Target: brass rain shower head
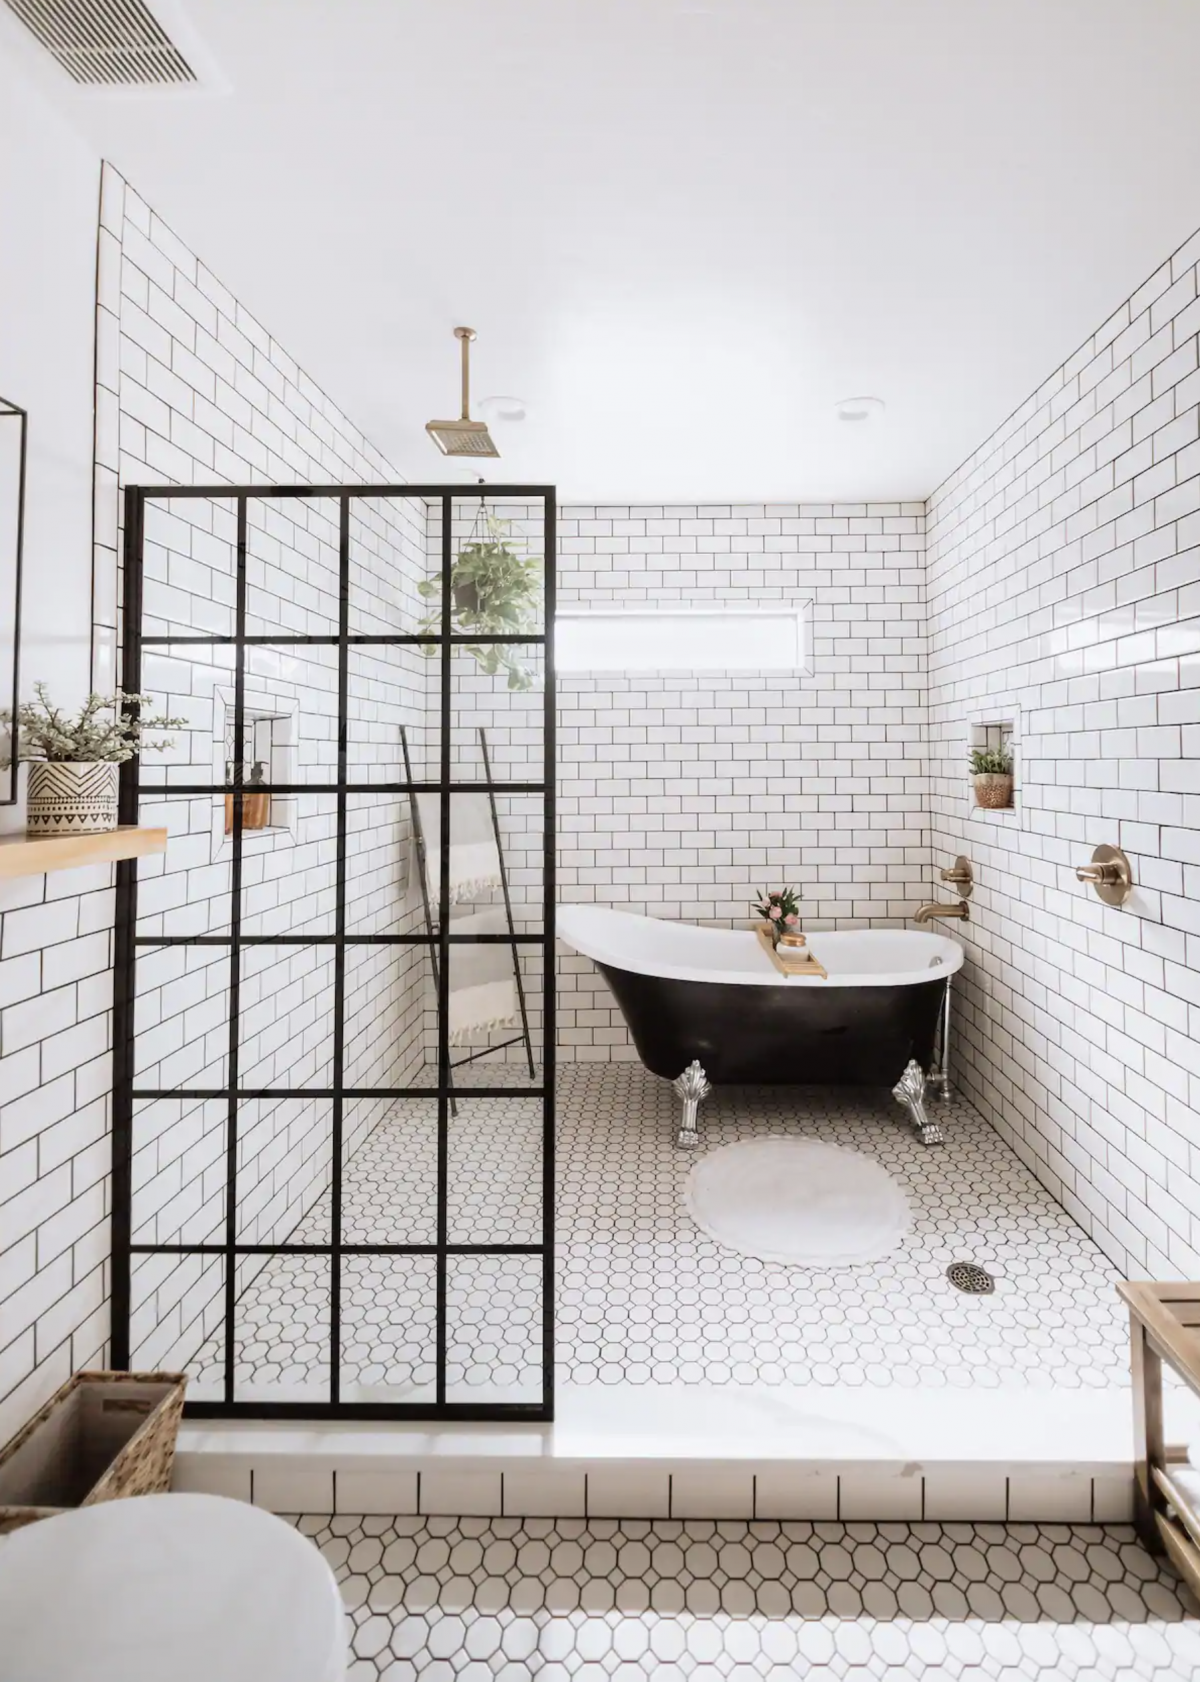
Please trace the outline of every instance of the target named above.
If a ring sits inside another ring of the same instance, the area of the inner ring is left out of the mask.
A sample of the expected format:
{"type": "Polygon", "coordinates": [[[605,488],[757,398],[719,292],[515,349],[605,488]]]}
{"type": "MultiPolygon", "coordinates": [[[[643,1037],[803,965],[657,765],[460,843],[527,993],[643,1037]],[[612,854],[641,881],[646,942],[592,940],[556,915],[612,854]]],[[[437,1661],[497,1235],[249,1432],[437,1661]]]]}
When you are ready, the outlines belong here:
{"type": "Polygon", "coordinates": [[[469,343],[477,337],[475,331],[467,327],[456,327],[453,332],[462,344],[462,416],[456,420],[430,420],[425,428],[443,454],[452,457],[499,457],[499,453],[491,437],[486,422],[472,421],[469,416],[469,343]]]}

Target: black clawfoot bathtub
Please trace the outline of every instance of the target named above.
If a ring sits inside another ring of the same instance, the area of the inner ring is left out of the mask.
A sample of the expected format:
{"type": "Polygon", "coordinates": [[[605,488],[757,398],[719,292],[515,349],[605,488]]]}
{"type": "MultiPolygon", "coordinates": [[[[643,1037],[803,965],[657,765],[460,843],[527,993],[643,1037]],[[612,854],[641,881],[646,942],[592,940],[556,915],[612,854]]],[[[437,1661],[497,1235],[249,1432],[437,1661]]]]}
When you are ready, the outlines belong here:
{"type": "Polygon", "coordinates": [[[926,1143],[940,1142],[941,1133],[923,1111],[923,1090],[950,976],[963,964],[962,947],[944,935],[902,930],[839,931],[810,934],[809,947],[828,972],[827,977],[785,977],[774,967],[753,932],[699,928],[592,906],[561,906],[558,912],[558,934],[567,945],[595,962],[615,995],[643,1064],[654,1074],[675,1080],[686,1110],[680,1143],[695,1143],[695,1111],[710,1084],[816,1084],[889,1085],[926,1143]]]}

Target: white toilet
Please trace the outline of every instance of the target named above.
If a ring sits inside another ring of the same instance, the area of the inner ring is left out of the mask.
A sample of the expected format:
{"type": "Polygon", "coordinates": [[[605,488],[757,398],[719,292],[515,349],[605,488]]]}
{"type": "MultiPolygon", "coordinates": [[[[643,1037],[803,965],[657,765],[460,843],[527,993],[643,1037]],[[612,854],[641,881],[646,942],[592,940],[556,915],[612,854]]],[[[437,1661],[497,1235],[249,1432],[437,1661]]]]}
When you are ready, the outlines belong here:
{"type": "Polygon", "coordinates": [[[0,1537],[0,1682],[208,1682],[343,1682],[347,1662],[346,1618],[336,1580],[317,1548],[281,1519],[241,1502],[202,1494],[168,1494],[110,1501],[37,1522],[0,1537]]]}

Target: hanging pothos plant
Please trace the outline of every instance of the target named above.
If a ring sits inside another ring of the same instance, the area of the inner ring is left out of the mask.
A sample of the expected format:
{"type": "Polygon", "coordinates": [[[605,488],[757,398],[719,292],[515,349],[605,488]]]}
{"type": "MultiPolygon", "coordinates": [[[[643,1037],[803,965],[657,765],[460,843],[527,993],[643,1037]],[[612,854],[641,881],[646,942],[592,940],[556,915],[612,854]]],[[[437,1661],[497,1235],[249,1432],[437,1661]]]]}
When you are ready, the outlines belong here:
{"type": "MultiPolygon", "coordinates": [[[[483,513],[450,568],[454,629],[460,633],[496,636],[535,634],[540,630],[543,598],[543,565],[541,557],[521,555],[514,546],[510,522],[483,513]]],[[[521,649],[499,644],[464,645],[488,676],[506,671],[509,690],[525,691],[542,687],[542,674],[524,661],[521,649]]],[[[441,628],[442,581],[440,572],[417,585],[421,596],[437,603],[419,627],[422,634],[437,634],[441,628]]]]}

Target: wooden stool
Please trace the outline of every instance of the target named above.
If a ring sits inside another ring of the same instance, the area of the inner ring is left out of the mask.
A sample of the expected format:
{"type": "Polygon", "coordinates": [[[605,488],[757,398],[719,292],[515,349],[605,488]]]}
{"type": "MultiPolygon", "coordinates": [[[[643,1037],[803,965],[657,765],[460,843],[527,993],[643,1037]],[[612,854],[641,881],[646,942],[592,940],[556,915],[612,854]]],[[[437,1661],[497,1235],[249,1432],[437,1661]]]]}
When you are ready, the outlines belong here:
{"type": "Polygon", "coordinates": [[[1165,1552],[1193,1593],[1200,1597],[1200,1470],[1192,1471],[1185,1448],[1167,1446],[1163,1437],[1162,1368],[1164,1361],[1200,1397],[1200,1284],[1187,1282],[1124,1282],[1117,1290],[1130,1309],[1132,1347],[1131,1354],[1135,1439],[1135,1524],[1141,1540],[1151,1552],[1165,1552]]]}

